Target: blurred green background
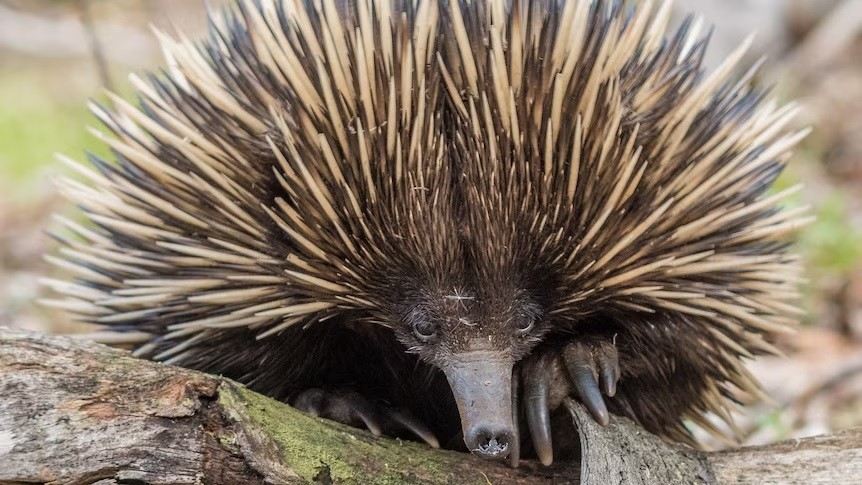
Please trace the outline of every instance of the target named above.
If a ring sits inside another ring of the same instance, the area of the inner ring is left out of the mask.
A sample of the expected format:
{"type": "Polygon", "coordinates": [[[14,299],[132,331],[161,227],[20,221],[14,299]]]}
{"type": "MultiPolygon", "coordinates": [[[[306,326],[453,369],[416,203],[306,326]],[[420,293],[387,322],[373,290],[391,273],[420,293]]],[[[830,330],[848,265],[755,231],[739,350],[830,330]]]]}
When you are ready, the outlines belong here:
{"type": "MultiPolygon", "coordinates": [[[[754,29],[760,33],[752,56],[768,55],[761,81],[775,84],[780,99],[798,99],[805,108],[797,123],[815,127],[779,184],[787,187],[804,181],[806,190],[789,203],[811,205],[819,220],[802,231],[799,247],[809,278],[803,302],[807,312],[801,334],[782,343],[790,359],[763,359],[751,364],[779,405],[755,408],[739,418],[748,444],[862,424],[862,239],[862,2],[855,0],[733,0],[729,1],[677,0],[677,10],[701,12],[716,28],[708,62],[715,63],[754,29]]],[[[204,29],[204,0],[0,0],[0,324],[50,332],[75,332],[87,329],[34,304],[41,293],[37,279],[53,272],[41,258],[52,246],[44,231],[51,229],[51,213],[75,214],[57,195],[51,181],[63,173],[53,155],[56,151],[82,161],[87,151],[107,154],[85,128],[97,124],[86,108],[87,99],[101,100],[104,85],[129,96],[127,75],[161,65],[161,55],[150,27],[188,32],[192,37],[204,29]]]]}

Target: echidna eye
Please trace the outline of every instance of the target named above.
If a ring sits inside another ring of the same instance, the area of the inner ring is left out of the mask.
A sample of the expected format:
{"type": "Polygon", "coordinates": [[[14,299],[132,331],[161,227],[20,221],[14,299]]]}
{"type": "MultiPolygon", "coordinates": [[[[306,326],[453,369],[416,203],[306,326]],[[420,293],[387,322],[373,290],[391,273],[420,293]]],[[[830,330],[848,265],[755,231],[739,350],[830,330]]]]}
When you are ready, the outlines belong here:
{"type": "Polygon", "coordinates": [[[516,333],[519,335],[525,335],[531,331],[532,331],[535,326],[536,319],[530,315],[524,315],[519,318],[516,324],[516,333]]]}
{"type": "Polygon", "coordinates": [[[436,327],[430,322],[426,320],[418,320],[413,323],[413,332],[415,336],[419,339],[423,341],[427,341],[433,338],[436,334],[436,327]]]}

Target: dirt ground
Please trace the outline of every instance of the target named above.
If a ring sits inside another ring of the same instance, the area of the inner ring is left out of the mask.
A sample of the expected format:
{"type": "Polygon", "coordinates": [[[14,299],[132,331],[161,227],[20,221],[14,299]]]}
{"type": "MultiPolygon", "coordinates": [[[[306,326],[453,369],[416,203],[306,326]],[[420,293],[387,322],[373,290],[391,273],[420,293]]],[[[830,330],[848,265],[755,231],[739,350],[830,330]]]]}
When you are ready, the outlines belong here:
{"type": "MultiPolygon", "coordinates": [[[[801,233],[798,246],[806,264],[808,280],[803,302],[806,312],[800,332],[780,343],[787,356],[763,358],[750,365],[775,402],[750,406],[737,417],[744,444],[757,444],[862,425],[862,0],[735,0],[729,1],[677,0],[678,11],[700,11],[715,29],[708,63],[717,63],[752,30],[759,31],[752,56],[768,55],[760,80],[773,85],[780,99],[798,99],[804,110],[797,123],[814,128],[779,184],[785,187],[804,181],[805,189],[793,204],[809,204],[818,219],[801,233]]],[[[90,330],[35,303],[44,294],[38,280],[55,272],[42,257],[51,250],[52,213],[74,214],[58,195],[52,181],[64,173],[52,155],[58,151],[80,160],[85,152],[106,153],[87,133],[85,126],[96,122],[86,113],[86,99],[101,97],[101,86],[109,84],[121,93],[128,93],[127,74],[160,65],[162,58],[149,25],[168,30],[180,29],[194,36],[204,25],[203,0],[0,0],[0,324],[50,332],[76,332],[90,330]],[[92,46],[99,45],[107,70],[101,74],[92,46]],[[82,18],[89,18],[94,28],[86,28],[82,18]]],[[[727,445],[709,442],[712,447],[727,445]]]]}

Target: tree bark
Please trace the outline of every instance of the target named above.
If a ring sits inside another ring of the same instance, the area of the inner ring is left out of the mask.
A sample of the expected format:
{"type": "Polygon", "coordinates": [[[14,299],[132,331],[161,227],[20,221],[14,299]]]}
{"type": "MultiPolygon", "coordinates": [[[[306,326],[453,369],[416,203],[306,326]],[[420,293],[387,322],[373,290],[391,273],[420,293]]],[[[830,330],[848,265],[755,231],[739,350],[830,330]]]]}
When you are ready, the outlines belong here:
{"type": "Polygon", "coordinates": [[[661,441],[627,420],[614,418],[607,429],[597,425],[580,406],[571,400],[566,403],[580,431],[582,463],[559,463],[549,468],[527,460],[519,468],[483,461],[467,454],[431,449],[421,444],[376,437],[359,430],[309,416],[220,377],[133,358],[124,352],[84,340],[19,332],[0,328],[0,484],[98,484],[141,483],[153,484],[360,483],[608,483],[631,484],[660,483],[843,483],[862,477],[862,429],[850,430],[836,435],[718,453],[705,453],[661,441]]]}

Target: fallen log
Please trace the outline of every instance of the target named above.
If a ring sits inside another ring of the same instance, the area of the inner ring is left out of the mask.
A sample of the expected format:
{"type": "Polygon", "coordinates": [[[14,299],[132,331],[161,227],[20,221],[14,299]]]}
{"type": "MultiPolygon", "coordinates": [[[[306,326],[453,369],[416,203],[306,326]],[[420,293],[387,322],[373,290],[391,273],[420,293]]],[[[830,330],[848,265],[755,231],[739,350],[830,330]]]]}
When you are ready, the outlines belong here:
{"type": "Polygon", "coordinates": [[[519,468],[484,461],[467,454],[431,449],[421,444],[373,436],[363,431],[306,415],[286,405],[250,391],[228,379],[130,357],[127,353],[88,341],[0,329],[0,484],[110,484],[403,483],[529,483],[610,483],[631,484],[666,483],[846,483],[848,479],[862,477],[862,429],[771,446],[708,454],[664,442],[627,420],[615,418],[607,429],[597,425],[573,400],[566,403],[581,433],[582,461],[545,467],[526,459],[519,468]]]}

